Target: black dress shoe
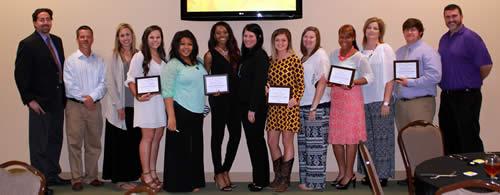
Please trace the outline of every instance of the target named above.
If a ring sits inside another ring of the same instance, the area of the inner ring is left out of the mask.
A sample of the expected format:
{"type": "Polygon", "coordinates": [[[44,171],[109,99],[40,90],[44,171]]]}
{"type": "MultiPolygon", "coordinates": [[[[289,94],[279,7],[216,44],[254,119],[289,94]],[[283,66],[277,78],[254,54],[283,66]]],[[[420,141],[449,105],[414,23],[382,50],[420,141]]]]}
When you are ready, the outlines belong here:
{"type": "Polygon", "coordinates": [[[254,183],[250,183],[252,184],[248,184],[248,189],[253,192],[257,192],[262,191],[264,187],[262,186],[260,186],[254,183]]]}
{"type": "Polygon", "coordinates": [[[380,183],[382,187],[386,187],[388,184],[388,179],[380,179],[380,183]]]}
{"type": "Polygon", "coordinates": [[[400,185],[407,186],[408,184],[408,180],[406,179],[401,180],[397,181],[397,184],[400,185]]]}
{"type": "Polygon", "coordinates": [[[49,178],[47,181],[47,186],[52,186],[63,185],[67,185],[71,184],[71,180],[68,179],[64,179],[59,177],[52,177],[54,178],[49,178]]]}
{"type": "Polygon", "coordinates": [[[45,195],[53,195],[54,193],[52,189],[48,188],[46,188],[45,193],[45,195]]]}
{"type": "MultiPolygon", "coordinates": [[[[383,178],[385,179],[380,179],[379,182],[381,185],[381,187],[386,187],[388,184],[388,179],[383,178]]],[[[361,181],[362,184],[365,185],[370,185],[370,181],[368,177],[364,177],[361,181]]]]}
{"type": "Polygon", "coordinates": [[[83,190],[83,184],[81,182],[77,182],[73,184],[72,185],[72,190],[75,191],[79,191],[83,190]]]}

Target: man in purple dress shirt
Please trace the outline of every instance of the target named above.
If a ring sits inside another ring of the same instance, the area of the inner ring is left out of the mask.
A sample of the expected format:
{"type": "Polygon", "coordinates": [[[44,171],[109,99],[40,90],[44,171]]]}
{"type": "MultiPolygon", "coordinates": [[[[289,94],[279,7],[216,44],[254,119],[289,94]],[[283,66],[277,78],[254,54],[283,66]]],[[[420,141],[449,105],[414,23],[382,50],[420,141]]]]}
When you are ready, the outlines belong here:
{"type": "Polygon", "coordinates": [[[481,88],[483,81],[491,71],[492,65],[492,61],[489,53],[483,41],[479,35],[467,28],[462,23],[463,16],[461,8],[453,3],[444,8],[444,17],[445,23],[449,30],[441,38],[439,44],[439,52],[441,56],[442,68],[442,79],[440,85],[442,90],[441,95],[441,100],[439,112],[439,124],[443,132],[445,151],[446,154],[473,152],[484,152],[483,144],[480,137],[480,129],[479,118],[482,99],[481,88]]]}

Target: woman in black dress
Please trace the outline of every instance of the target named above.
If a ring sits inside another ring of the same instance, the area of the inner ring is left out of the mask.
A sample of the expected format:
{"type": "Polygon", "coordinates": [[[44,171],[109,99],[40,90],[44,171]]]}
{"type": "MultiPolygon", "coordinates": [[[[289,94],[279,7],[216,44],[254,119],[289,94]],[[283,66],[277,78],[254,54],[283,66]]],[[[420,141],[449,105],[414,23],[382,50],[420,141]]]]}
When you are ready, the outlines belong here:
{"type": "Polygon", "coordinates": [[[211,138],[211,143],[212,159],[214,167],[214,180],[219,190],[224,191],[231,191],[232,187],[230,179],[228,174],[234,161],[239,144],[241,135],[241,122],[238,107],[239,103],[238,94],[238,82],[237,73],[240,56],[240,52],[231,27],[225,22],[218,22],[212,26],[210,33],[210,38],[208,42],[208,50],[204,56],[204,64],[208,73],[213,75],[222,74],[227,74],[228,78],[228,85],[229,93],[217,93],[209,96],[209,101],[211,109],[211,127],[212,131],[211,138]],[[229,134],[229,139],[227,145],[224,161],[222,164],[221,152],[221,148],[224,136],[226,124],[229,134]]]}

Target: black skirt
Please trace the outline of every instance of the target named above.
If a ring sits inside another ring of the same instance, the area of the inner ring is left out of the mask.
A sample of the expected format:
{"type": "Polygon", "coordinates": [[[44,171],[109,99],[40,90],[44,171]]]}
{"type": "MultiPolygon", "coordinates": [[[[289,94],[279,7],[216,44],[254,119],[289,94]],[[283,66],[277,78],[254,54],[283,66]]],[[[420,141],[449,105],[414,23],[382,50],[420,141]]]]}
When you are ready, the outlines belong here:
{"type": "Polygon", "coordinates": [[[141,138],[142,137],[140,128],[133,128],[133,114],[134,110],[130,107],[125,108],[126,118],[125,116],[127,130],[123,130],[114,126],[106,120],[105,133],[104,148],[103,171],[102,179],[111,180],[113,183],[135,181],[140,177],[142,171],[140,162],[139,151],[139,146],[141,138]]]}

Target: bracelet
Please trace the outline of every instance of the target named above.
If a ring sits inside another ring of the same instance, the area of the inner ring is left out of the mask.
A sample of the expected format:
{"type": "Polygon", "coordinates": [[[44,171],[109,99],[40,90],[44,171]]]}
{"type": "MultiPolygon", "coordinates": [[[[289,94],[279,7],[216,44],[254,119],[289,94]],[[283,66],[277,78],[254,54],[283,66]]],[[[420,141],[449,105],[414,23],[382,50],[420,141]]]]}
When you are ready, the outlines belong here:
{"type": "Polygon", "coordinates": [[[312,108],[308,111],[312,112],[317,110],[317,108],[312,108]]]}
{"type": "Polygon", "coordinates": [[[383,105],[385,106],[389,106],[389,102],[385,102],[384,100],[383,105]]]}

